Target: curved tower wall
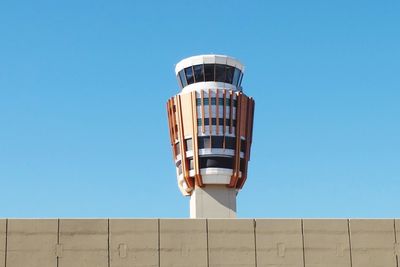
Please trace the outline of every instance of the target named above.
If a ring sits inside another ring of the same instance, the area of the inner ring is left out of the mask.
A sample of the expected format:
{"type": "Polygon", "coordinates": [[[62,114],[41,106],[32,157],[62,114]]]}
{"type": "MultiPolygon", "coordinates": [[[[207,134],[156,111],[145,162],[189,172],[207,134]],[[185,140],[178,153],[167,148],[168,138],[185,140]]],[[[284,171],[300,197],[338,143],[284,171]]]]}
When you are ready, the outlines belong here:
{"type": "Polygon", "coordinates": [[[168,100],[167,107],[170,135],[179,188],[184,195],[191,195],[191,217],[235,217],[236,211],[236,195],[238,190],[242,188],[246,180],[248,164],[252,139],[252,131],[254,111],[254,100],[244,94],[241,85],[243,74],[243,65],[232,57],[215,55],[205,55],[187,58],[178,63],[175,70],[181,92],[168,100]],[[213,200],[222,205],[219,210],[212,207],[213,200]]]}

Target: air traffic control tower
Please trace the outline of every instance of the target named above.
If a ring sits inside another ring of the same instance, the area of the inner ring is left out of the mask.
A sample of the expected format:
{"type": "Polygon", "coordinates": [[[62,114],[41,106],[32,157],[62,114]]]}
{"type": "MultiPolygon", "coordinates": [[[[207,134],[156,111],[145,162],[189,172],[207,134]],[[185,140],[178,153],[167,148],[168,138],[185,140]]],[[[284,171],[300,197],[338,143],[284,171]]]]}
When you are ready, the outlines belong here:
{"type": "Polygon", "coordinates": [[[176,65],[175,71],[180,89],[179,93],[168,100],[167,107],[170,136],[179,189],[186,196],[190,196],[190,218],[236,218],[236,195],[243,186],[246,180],[251,147],[254,110],[254,100],[244,94],[241,84],[243,77],[243,65],[232,57],[221,55],[200,55],[184,59],[176,65]]]}

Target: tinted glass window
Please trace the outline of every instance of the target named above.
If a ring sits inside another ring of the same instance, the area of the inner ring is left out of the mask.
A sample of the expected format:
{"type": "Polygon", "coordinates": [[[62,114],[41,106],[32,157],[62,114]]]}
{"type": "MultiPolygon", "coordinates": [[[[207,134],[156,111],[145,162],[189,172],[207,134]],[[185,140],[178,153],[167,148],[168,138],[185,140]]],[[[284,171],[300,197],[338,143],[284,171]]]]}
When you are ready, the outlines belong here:
{"type": "Polygon", "coordinates": [[[204,65],[197,65],[193,66],[193,67],[195,78],[195,82],[203,82],[204,80],[204,65]]]}
{"type": "Polygon", "coordinates": [[[211,141],[212,139],[212,148],[223,148],[223,138],[224,140],[223,136],[212,136],[211,141]]]}
{"type": "Polygon", "coordinates": [[[229,83],[232,84],[234,73],[235,68],[231,66],[226,66],[226,72],[225,83],[229,83]]]}
{"type": "Polygon", "coordinates": [[[180,88],[183,88],[183,86],[180,79],[179,75],[178,73],[177,78],[178,84],[180,88]]]}
{"type": "Polygon", "coordinates": [[[186,144],[186,148],[189,152],[189,150],[193,150],[192,141],[191,137],[190,139],[187,139],[185,140],[186,144]]]}
{"type": "Polygon", "coordinates": [[[217,64],[216,63],[215,70],[215,81],[221,82],[225,82],[225,78],[226,74],[225,76],[226,71],[224,70],[226,70],[225,65],[217,64]]]}
{"type": "Polygon", "coordinates": [[[225,142],[225,147],[226,149],[230,149],[235,150],[235,144],[236,138],[232,137],[226,137],[225,142]]]}
{"type": "Polygon", "coordinates": [[[218,168],[222,168],[233,169],[233,158],[229,157],[201,157],[199,158],[200,168],[213,168],[211,167],[218,168]]]}
{"type": "Polygon", "coordinates": [[[240,77],[239,81],[238,86],[241,86],[242,81],[243,77],[243,73],[240,73],[240,77]]]}
{"type": "Polygon", "coordinates": [[[236,68],[235,68],[232,84],[236,86],[237,86],[239,81],[240,75],[240,70],[236,68]]]}
{"type": "Polygon", "coordinates": [[[198,137],[198,145],[199,149],[208,148],[212,147],[211,146],[210,139],[210,137],[206,136],[208,137],[198,137]]]}
{"type": "Polygon", "coordinates": [[[193,71],[192,67],[187,67],[189,68],[185,68],[186,79],[188,84],[190,84],[194,83],[194,80],[193,71]]]}
{"type": "Polygon", "coordinates": [[[205,64],[204,67],[205,77],[205,81],[214,81],[214,77],[215,71],[214,69],[215,65],[213,64],[205,64]]]}
{"type": "MultiPolygon", "coordinates": [[[[210,124],[210,119],[208,118],[204,118],[204,124],[205,126],[209,126],[210,124]]],[[[222,118],[219,118],[219,126],[223,126],[224,121],[223,120],[222,118]]],[[[197,125],[200,126],[202,126],[202,119],[198,119],[197,121],[197,125]]],[[[212,118],[211,121],[212,125],[216,125],[216,118],[212,118]]],[[[226,119],[225,122],[226,126],[229,126],[230,124],[230,119],[226,119]]],[[[232,122],[232,126],[235,127],[236,127],[236,120],[233,120],[232,122]]]]}
{"type": "Polygon", "coordinates": [[[185,87],[187,84],[186,79],[184,74],[184,70],[183,70],[179,72],[179,76],[183,87],[185,87]]]}

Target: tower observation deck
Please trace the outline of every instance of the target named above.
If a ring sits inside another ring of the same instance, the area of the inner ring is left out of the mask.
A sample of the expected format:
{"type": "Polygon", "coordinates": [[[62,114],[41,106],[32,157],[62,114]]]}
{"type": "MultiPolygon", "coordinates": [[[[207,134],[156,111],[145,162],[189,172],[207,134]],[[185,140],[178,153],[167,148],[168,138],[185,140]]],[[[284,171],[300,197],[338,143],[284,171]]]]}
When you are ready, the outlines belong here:
{"type": "Polygon", "coordinates": [[[222,55],[201,55],[184,59],[176,65],[175,71],[181,91],[167,101],[167,107],[170,136],[179,189],[183,195],[191,197],[190,204],[190,218],[236,218],[236,195],[243,186],[246,180],[252,140],[252,134],[254,111],[255,104],[253,99],[245,95],[241,85],[244,69],[242,64],[234,58],[222,55]]]}

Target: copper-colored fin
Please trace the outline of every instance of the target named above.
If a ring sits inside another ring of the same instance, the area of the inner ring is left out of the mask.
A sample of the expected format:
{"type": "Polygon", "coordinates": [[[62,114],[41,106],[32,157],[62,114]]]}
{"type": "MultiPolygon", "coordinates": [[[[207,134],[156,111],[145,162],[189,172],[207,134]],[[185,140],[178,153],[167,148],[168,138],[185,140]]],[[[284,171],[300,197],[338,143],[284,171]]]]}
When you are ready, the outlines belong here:
{"type": "Polygon", "coordinates": [[[255,108],[255,102],[253,98],[250,98],[251,106],[251,110],[249,121],[249,130],[248,137],[247,137],[249,141],[248,140],[249,147],[248,160],[250,160],[251,149],[253,133],[254,114],[255,108]]]}
{"type": "Polygon", "coordinates": [[[193,148],[193,158],[195,177],[195,181],[196,185],[201,186],[203,186],[202,178],[200,174],[199,167],[199,163],[198,142],[198,137],[197,139],[198,134],[197,113],[197,107],[196,100],[197,102],[196,95],[196,91],[195,91],[191,93],[192,99],[192,115],[193,121],[192,119],[193,134],[192,138],[193,148]]]}
{"type": "Polygon", "coordinates": [[[176,105],[177,105],[175,97],[174,97],[172,98],[171,99],[171,109],[172,127],[174,143],[175,143],[176,140],[178,140],[178,135],[176,127],[177,127],[176,114],[176,109],[177,109],[176,105]],[[174,108],[175,106],[175,110],[174,112],[174,108]]]}
{"type": "Polygon", "coordinates": [[[246,138],[246,134],[247,118],[247,112],[248,98],[247,96],[242,94],[241,100],[241,114],[240,119],[239,117],[237,118],[241,121],[240,124],[240,135],[246,138]]]}
{"type": "Polygon", "coordinates": [[[230,183],[227,187],[236,187],[237,182],[239,178],[240,166],[240,155],[241,145],[240,126],[241,120],[240,122],[241,110],[241,103],[242,93],[238,92],[236,98],[237,102],[236,113],[236,122],[235,133],[236,137],[235,152],[234,160],[233,173],[230,183]]]}
{"type": "Polygon", "coordinates": [[[175,160],[177,155],[176,154],[175,147],[174,132],[173,132],[172,117],[174,115],[172,109],[173,108],[171,104],[171,99],[167,101],[167,107],[168,119],[168,123],[170,134],[170,138],[173,154],[173,158],[175,162],[175,160]]]}
{"type": "Polygon", "coordinates": [[[209,135],[212,135],[212,112],[211,97],[211,91],[212,90],[208,89],[208,96],[209,102],[208,100],[209,114],[209,135]]]}
{"type": "Polygon", "coordinates": [[[204,135],[205,131],[205,116],[204,111],[205,113],[204,106],[204,92],[202,89],[201,94],[201,111],[202,119],[201,117],[202,125],[202,132],[204,135]]]}
{"type": "Polygon", "coordinates": [[[254,119],[254,113],[255,103],[253,99],[249,97],[248,104],[247,115],[246,136],[246,145],[245,164],[241,179],[240,180],[237,186],[240,190],[243,186],[247,178],[248,167],[248,163],[250,159],[250,155],[252,140],[253,123],[254,119]]]}
{"type": "MultiPolygon", "coordinates": [[[[229,115],[230,121],[229,130],[229,134],[232,134],[233,120],[232,115],[233,117],[233,102],[234,104],[233,97],[233,92],[232,90],[228,93],[230,93],[230,117],[229,115]]],[[[237,113],[237,109],[236,107],[236,111],[237,113]]]]}
{"type": "Polygon", "coordinates": [[[181,97],[179,94],[177,97],[176,95],[176,100],[177,105],[176,106],[178,118],[179,139],[180,150],[181,152],[181,156],[182,172],[185,180],[189,188],[194,188],[194,185],[192,180],[190,179],[189,174],[189,168],[186,156],[186,146],[184,137],[183,126],[182,108],[181,97]]]}
{"type": "Polygon", "coordinates": [[[174,143],[172,130],[172,126],[171,119],[172,121],[171,114],[171,109],[170,100],[168,100],[166,104],[167,113],[168,119],[168,124],[170,136],[170,141],[172,146],[174,143]]]}
{"type": "Polygon", "coordinates": [[[225,149],[226,145],[225,140],[226,124],[226,89],[224,89],[223,92],[223,137],[224,135],[223,142],[223,149],[225,149]]]}
{"type": "Polygon", "coordinates": [[[219,91],[220,90],[216,89],[216,135],[219,135],[219,102],[218,104],[219,100],[219,91]]]}

